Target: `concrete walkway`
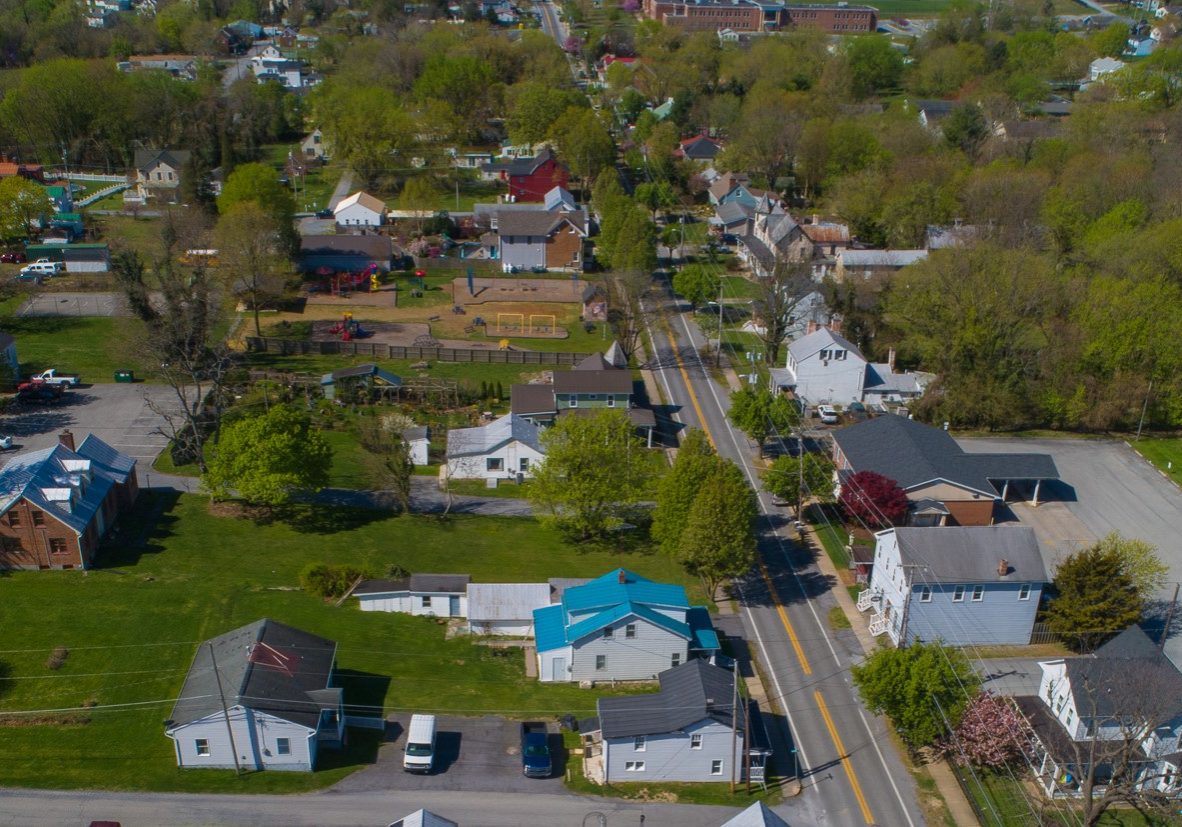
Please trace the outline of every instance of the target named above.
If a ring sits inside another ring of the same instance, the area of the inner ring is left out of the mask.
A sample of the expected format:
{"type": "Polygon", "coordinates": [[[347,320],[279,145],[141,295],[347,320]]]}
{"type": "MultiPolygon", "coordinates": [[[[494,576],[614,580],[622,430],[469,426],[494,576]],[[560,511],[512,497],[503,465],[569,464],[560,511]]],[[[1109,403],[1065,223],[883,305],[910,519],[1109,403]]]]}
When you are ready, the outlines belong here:
{"type": "Polygon", "coordinates": [[[351,169],[345,169],[330,198],[327,207],[329,209],[335,209],[338,203],[348,196],[350,190],[353,184],[353,173],[351,169]]]}

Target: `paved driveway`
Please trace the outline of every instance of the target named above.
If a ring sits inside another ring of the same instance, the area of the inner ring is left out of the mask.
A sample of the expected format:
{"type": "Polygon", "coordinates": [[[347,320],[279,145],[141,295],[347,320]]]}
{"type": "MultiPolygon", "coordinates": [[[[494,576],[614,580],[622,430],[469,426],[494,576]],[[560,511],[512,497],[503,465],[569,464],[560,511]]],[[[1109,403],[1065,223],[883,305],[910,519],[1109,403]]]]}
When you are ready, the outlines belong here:
{"type": "Polygon", "coordinates": [[[550,745],[555,758],[555,771],[550,779],[529,779],[522,774],[519,756],[519,723],[496,717],[467,718],[437,716],[437,744],[436,771],[428,775],[405,773],[402,768],[405,734],[411,716],[407,714],[388,717],[385,742],[380,746],[376,764],[343,780],[333,788],[334,792],[358,792],[382,790],[412,790],[543,793],[562,794],[565,789],[562,782],[565,768],[562,762],[561,739],[557,734],[550,735],[550,745]]]}
{"type": "Polygon", "coordinates": [[[151,464],[169,440],[159,433],[164,419],[148,407],[148,398],[172,410],[180,408],[170,387],[142,384],[97,384],[68,390],[62,400],[52,405],[20,406],[14,414],[4,417],[0,424],[0,433],[13,435],[17,453],[38,450],[55,444],[61,431],[67,428],[74,432],[77,443],[91,432],[115,448],[139,460],[140,485],[147,487],[151,464]]]}
{"type": "MultiPolygon", "coordinates": [[[[984,689],[1003,696],[1037,695],[1042,676],[1042,672],[1037,658],[991,658],[974,661],[973,665],[982,678],[984,689]]],[[[1042,660],[1055,660],[1052,656],[1042,660]]]]}

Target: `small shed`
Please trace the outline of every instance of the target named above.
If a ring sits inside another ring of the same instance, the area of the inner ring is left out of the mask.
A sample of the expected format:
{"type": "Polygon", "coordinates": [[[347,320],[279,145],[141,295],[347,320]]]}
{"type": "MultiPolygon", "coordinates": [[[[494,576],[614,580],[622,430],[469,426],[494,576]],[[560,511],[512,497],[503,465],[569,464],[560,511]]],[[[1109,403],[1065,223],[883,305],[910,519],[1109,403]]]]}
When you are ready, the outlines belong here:
{"type": "Polygon", "coordinates": [[[402,384],[401,378],[371,363],[367,363],[353,367],[342,369],[323,375],[320,382],[325,398],[331,400],[335,399],[338,386],[349,385],[359,385],[368,389],[377,389],[382,392],[400,388],[402,384]]]}
{"type": "Polygon", "coordinates": [[[584,288],[581,297],[583,321],[606,321],[608,313],[608,299],[606,291],[599,285],[591,284],[584,288]]]}
{"type": "Polygon", "coordinates": [[[416,426],[405,429],[402,433],[402,438],[408,447],[411,461],[416,466],[424,466],[429,464],[429,455],[430,437],[429,428],[425,426],[416,426]]]}
{"type": "Polygon", "coordinates": [[[70,273],[85,272],[107,272],[109,268],[110,251],[107,243],[82,243],[78,244],[39,244],[26,246],[26,255],[31,262],[41,258],[63,262],[66,271],[70,273]]]}
{"type": "Polygon", "coordinates": [[[359,601],[361,611],[395,612],[423,616],[448,617],[465,617],[467,613],[467,591],[470,579],[467,574],[413,574],[409,578],[365,580],[352,591],[359,601]]]}
{"type": "Polygon", "coordinates": [[[547,583],[491,583],[486,584],[469,584],[468,589],[468,609],[469,631],[475,634],[502,635],[521,637],[532,637],[534,633],[533,624],[533,611],[551,604],[551,586],[547,583]]]}

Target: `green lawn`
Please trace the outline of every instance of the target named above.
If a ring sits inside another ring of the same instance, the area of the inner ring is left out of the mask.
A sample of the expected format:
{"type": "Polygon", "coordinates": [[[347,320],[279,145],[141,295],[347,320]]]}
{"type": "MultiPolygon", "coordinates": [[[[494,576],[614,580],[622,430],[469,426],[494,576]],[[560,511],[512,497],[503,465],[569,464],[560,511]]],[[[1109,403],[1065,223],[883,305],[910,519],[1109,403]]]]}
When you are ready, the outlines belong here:
{"type": "Polygon", "coordinates": [[[819,506],[813,505],[806,508],[806,518],[814,527],[824,549],[837,569],[842,570],[849,568],[849,556],[845,548],[848,537],[841,532],[841,526],[830,512],[828,524],[823,520],[818,512],[819,506]]]}
{"type": "Polygon", "coordinates": [[[162,245],[161,235],[163,224],[162,220],[151,218],[138,218],[122,215],[93,216],[94,223],[101,235],[102,240],[109,243],[114,253],[123,250],[133,250],[139,252],[150,268],[161,253],[162,245]]]}
{"type": "Polygon", "coordinates": [[[1129,442],[1133,448],[1177,484],[1182,485],[1182,439],[1176,438],[1147,438],[1129,442]]]}
{"type": "MultiPolygon", "coordinates": [[[[1024,791],[1008,773],[1000,774],[978,771],[975,777],[966,770],[957,768],[963,777],[971,799],[979,811],[985,814],[981,827],[1020,827],[1033,823],[1061,824],[1065,827],[1081,824],[1079,814],[1068,811],[1069,805],[1063,802],[1053,805],[1031,790],[1024,791]],[[1031,800],[1048,819],[1038,823],[1031,812],[1031,800]]],[[[1158,818],[1148,818],[1133,810],[1120,809],[1107,811],[1099,823],[1100,827],[1164,827],[1178,824],[1177,820],[1158,818]]],[[[1020,781],[1025,776],[1015,769],[1015,774],[1020,781]]]]}
{"type": "Polygon", "coordinates": [[[0,328],[17,338],[22,376],[52,367],[63,373],[80,375],[82,382],[112,382],[115,369],[131,368],[135,371],[137,379],[151,379],[148,363],[136,347],[137,325],[132,319],[115,317],[17,317],[9,310],[0,315],[0,328]]]}
{"type": "Polygon", "coordinates": [[[89,572],[13,572],[3,577],[0,627],[11,631],[1,660],[7,676],[0,683],[0,711],[94,708],[67,721],[48,713],[36,718],[0,717],[0,786],[198,791],[295,792],[326,786],[372,758],[375,740],[351,731],[352,749],[315,774],[259,773],[238,780],[231,772],[178,771],[163,726],[199,641],[266,616],[338,641],[338,670],[349,704],[398,711],[549,717],[565,714],[591,715],[599,692],[526,680],[521,655],[502,656],[463,637],[445,641],[444,627],[427,618],[359,611],[354,600],[339,609],[295,588],[299,572],[309,562],[351,563],[381,572],[394,563],[415,571],[467,572],[477,581],[527,582],[557,576],[591,578],[622,564],[654,579],[686,583],[692,600],[702,601],[702,591],[665,556],[638,552],[624,554],[570,545],[557,534],[528,519],[455,516],[445,520],[336,509],[300,509],[283,520],[260,524],[236,515],[213,516],[204,497],[144,493],[137,513],[125,523],[121,538],[101,555],[102,566],[89,572]],[[46,662],[51,649],[66,646],[70,653],[61,669],[51,672],[46,662]],[[146,520],[159,507],[154,531],[146,520]],[[142,548],[131,545],[137,537],[149,538],[142,548]]]}
{"type": "MultiPolygon", "coordinates": [[[[297,211],[314,211],[326,208],[332,193],[341,177],[344,166],[330,162],[328,165],[308,164],[307,173],[302,180],[291,179],[292,194],[296,204],[297,211]]],[[[299,158],[300,148],[297,142],[290,144],[271,144],[263,147],[263,162],[270,164],[280,171],[284,170],[290,152],[299,158]]]]}

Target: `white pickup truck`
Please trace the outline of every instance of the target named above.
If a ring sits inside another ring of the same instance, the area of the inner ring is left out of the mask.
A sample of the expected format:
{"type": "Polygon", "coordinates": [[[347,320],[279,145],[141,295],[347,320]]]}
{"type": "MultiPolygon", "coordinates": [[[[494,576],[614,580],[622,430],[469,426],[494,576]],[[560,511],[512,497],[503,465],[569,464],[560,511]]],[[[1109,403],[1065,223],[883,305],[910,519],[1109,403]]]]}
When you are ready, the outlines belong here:
{"type": "Polygon", "coordinates": [[[30,381],[37,383],[42,383],[50,385],[60,385],[73,386],[79,383],[80,377],[73,375],[56,374],[56,369],[52,368],[32,376],[30,381]]]}

